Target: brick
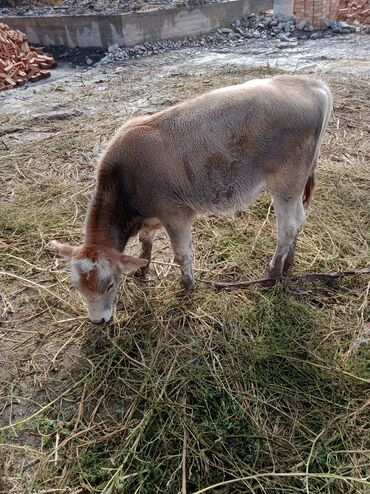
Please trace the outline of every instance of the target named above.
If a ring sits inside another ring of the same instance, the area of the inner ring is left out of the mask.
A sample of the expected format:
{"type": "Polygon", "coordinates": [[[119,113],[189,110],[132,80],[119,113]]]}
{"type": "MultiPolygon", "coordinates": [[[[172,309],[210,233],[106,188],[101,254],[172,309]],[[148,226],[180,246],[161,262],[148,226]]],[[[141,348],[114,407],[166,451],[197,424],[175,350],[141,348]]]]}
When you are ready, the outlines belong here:
{"type": "Polygon", "coordinates": [[[19,30],[11,30],[5,23],[0,23],[0,90],[10,89],[18,85],[23,85],[27,79],[35,82],[42,77],[49,77],[51,71],[47,70],[57,64],[54,59],[50,54],[43,54],[42,49],[30,47],[27,41],[27,36],[19,30]]]}

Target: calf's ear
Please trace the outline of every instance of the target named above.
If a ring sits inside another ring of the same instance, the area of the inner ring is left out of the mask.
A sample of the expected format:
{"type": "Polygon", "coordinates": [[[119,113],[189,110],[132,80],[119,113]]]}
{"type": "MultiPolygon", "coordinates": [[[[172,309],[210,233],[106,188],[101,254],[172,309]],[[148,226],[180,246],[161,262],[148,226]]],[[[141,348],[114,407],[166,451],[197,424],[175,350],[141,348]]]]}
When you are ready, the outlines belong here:
{"type": "Polygon", "coordinates": [[[53,240],[52,242],[51,240],[51,244],[63,259],[68,262],[71,260],[74,248],[70,245],[61,243],[57,241],[53,240]]]}
{"type": "Polygon", "coordinates": [[[119,257],[119,262],[118,260],[120,270],[124,274],[128,274],[132,273],[145,266],[149,263],[146,259],[137,258],[132,256],[121,254],[119,257]]]}

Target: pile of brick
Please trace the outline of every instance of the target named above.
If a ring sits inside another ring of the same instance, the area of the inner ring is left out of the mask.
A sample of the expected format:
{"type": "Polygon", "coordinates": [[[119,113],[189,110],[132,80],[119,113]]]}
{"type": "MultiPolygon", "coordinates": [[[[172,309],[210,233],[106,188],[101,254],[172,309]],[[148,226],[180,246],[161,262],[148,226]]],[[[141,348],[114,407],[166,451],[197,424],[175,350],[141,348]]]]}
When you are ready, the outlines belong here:
{"type": "Polygon", "coordinates": [[[351,23],[356,21],[363,25],[370,25],[370,0],[341,0],[338,12],[337,19],[351,23]]]}
{"type": "Polygon", "coordinates": [[[43,54],[42,49],[29,46],[26,35],[18,30],[11,30],[6,24],[0,23],[0,91],[13,88],[24,84],[27,80],[35,82],[42,78],[49,77],[50,73],[49,69],[56,65],[54,58],[48,54],[43,54]]]}

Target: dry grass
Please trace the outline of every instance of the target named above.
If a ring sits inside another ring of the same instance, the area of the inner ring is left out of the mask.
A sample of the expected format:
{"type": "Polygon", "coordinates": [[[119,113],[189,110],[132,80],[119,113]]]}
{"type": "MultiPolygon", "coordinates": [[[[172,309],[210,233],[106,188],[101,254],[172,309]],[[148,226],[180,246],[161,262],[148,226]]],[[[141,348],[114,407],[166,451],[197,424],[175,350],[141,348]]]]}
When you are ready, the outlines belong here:
{"type": "MultiPolygon", "coordinates": [[[[38,115],[29,101],[29,113],[4,112],[0,115],[3,131],[0,140],[1,194],[1,292],[0,449],[0,491],[11,493],[201,493],[362,493],[369,492],[369,393],[367,298],[369,290],[368,278],[349,279],[332,284],[278,286],[269,292],[256,287],[230,293],[216,292],[200,282],[193,296],[180,296],[177,270],[172,265],[169,247],[164,236],[157,241],[151,282],[143,285],[130,277],[122,287],[113,324],[93,328],[84,317],[86,308],[71,287],[68,275],[59,268],[47,244],[56,237],[79,243],[85,209],[91,191],[94,162],[99,149],[119,124],[134,113],[145,113],[211,88],[270,74],[268,70],[232,67],[212,73],[175,73],[153,88],[149,77],[136,84],[139,68],[132,71],[111,80],[106,91],[96,91],[96,85],[84,83],[73,87],[48,86],[37,95],[38,115]]],[[[297,248],[296,272],[358,269],[367,266],[369,233],[370,86],[366,80],[328,81],[335,95],[335,110],[320,162],[316,196],[297,248]]],[[[198,279],[237,280],[261,276],[274,248],[275,225],[269,197],[265,194],[247,212],[231,218],[199,219],[195,225],[196,271],[198,279]]]]}

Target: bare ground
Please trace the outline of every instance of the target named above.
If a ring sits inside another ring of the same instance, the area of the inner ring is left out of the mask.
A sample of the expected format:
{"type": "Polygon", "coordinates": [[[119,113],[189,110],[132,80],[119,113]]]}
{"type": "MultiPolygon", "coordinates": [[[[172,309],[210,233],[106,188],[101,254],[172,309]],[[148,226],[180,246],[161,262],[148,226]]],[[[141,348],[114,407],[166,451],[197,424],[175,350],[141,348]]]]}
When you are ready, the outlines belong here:
{"type": "MultiPolygon", "coordinates": [[[[143,285],[130,278],[122,287],[113,324],[96,329],[85,320],[85,308],[47,245],[54,238],[80,243],[84,213],[93,185],[93,170],[98,153],[117,127],[131,116],[150,113],[207,90],[289,70],[325,79],[334,91],[335,110],[320,160],[317,191],[311,212],[298,243],[296,272],[333,271],[366,267],[369,257],[370,58],[367,37],[348,36],[335,43],[328,39],[308,43],[293,51],[277,54],[274,45],[255,42],[236,52],[186,50],[140,61],[77,72],[65,66],[56,70],[53,81],[1,95],[0,165],[1,169],[0,243],[1,263],[0,474],[3,493],[112,493],[197,492],[219,482],[208,492],[295,493],[368,493],[370,436],[368,427],[369,383],[369,329],[367,306],[370,279],[363,277],[332,284],[305,285],[289,283],[267,292],[258,288],[230,293],[217,293],[201,279],[238,280],[261,276],[274,247],[274,217],[267,194],[245,212],[232,218],[199,219],[195,227],[197,290],[189,299],[179,295],[177,268],[173,266],[168,242],[163,234],[157,241],[150,282],[143,285]]],[[[129,249],[137,252],[136,242],[129,249]]]]}

